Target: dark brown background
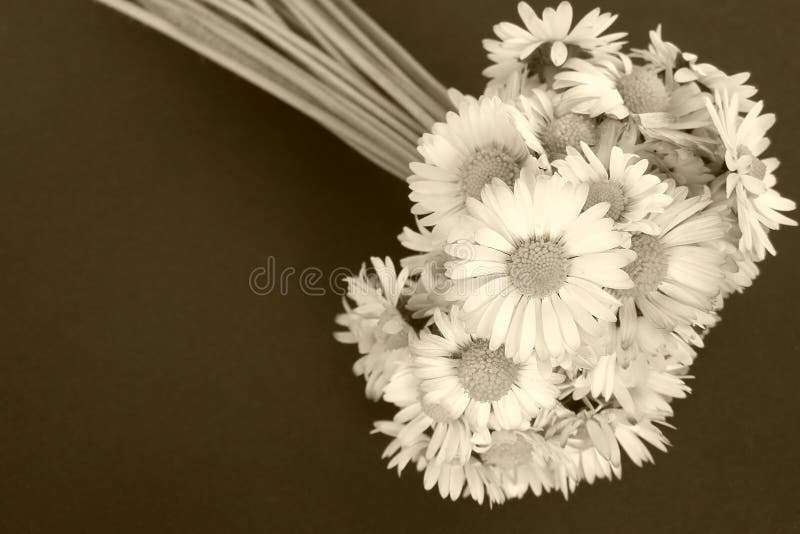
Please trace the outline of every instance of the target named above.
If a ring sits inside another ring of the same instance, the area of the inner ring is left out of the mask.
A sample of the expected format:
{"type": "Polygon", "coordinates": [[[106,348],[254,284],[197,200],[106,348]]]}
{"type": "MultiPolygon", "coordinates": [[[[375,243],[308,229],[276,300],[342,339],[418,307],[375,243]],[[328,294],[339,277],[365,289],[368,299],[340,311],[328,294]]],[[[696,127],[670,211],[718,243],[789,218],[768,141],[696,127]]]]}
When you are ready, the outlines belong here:
{"type": "MultiPolygon", "coordinates": [[[[284,531],[415,532],[787,532],[800,530],[798,471],[798,248],[797,231],[788,228],[775,237],[780,256],[766,261],[755,289],[730,300],[695,369],[694,395],[678,403],[672,451],[644,470],[627,465],[623,481],[582,487],[567,504],[559,495],[513,502],[494,511],[464,502],[451,504],[423,491],[419,475],[409,471],[399,481],[379,457],[387,440],[367,435],[373,420],[391,412],[363,400],[361,380],[350,375],[354,349],[336,344],[330,336],[340,299],[303,296],[294,285],[289,296],[255,296],[248,288],[248,274],[272,255],[281,267],[355,268],[371,254],[401,254],[393,236],[410,220],[405,186],[360,159],[323,130],[270,97],[154,33],[84,0],[2,1],[0,15],[0,340],[0,532],[280,532],[284,531]]],[[[669,39],[730,71],[751,69],[769,110],[778,113],[773,153],[783,159],[781,192],[800,200],[798,18],[789,1],[605,0],[604,8],[623,14],[616,27],[632,31],[635,44],[644,44],[647,30],[661,20],[669,39]]],[[[374,0],[367,9],[446,83],[477,92],[485,60],[479,43],[496,20],[516,18],[514,2],[374,0]]],[[[583,13],[595,3],[578,0],[575,13],[583,13]]]]}

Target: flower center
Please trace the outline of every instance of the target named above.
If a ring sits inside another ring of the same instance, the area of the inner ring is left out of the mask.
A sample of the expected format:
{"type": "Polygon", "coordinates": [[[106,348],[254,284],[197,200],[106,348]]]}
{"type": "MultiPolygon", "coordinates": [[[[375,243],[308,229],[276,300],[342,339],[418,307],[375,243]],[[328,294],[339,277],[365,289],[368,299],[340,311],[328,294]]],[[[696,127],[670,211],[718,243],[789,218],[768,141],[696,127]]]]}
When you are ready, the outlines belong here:
{"type": "Polygon", "coordinates": [[[476,340],[461,351],[458,372],[459,380],[469,396],[474,400],[481,402],[493,402],[499,400],[509,392],[518,375],[519,365],[505,357],[502,346],[496,350],[489,350],[488,340],[476,340]]]}
{"type": "Polygon", "coordinates": [[[573,113],[569,113],[556,119],[546,126],[541,135],[542,144],[549,155],[554,156],[560,156],[565,154],[567,146],[580,147],[580,142],[584,142],[590,145],[594,145],[597,141],[595,121],[585,116],[573,113]]]}
{"type": "Polygon", "coordinates": [[[451,421],[453,419],[448,411],[443,405],[436,403],[430,403],[422,401],[421,404],[421,408],[424,413],[436,422],[442,423],[451,421]]]}
{"type": "Polygon", "coordinates": [[[511,186],[520,173],[520,167],[515,158],[499,147],[489,146],[476,150],[472,156],[462,164],[460,171],[463,181],[463,186],[466,194],[474,198],[480,198],[480,194],[483,187],[494,178],[498,178],[511,186]]]}
{"type": "Polygon", "coordinates": [[[629,275],[635,284],[634,288],[618,291],[623,296],[634,296],[638,294],[648,293],[656,290],[665,277],[667,269],[667,263],[663,246],[656,237],[641,233],[633,233],[631,240],[631,249],[637,253],[636,259],[630,264],[623,268],[629,275]]]}
{"type": "Polygon", "coordinates": [[[617,88],[622,97],[625,104],[632,113],[662,112],[668,107],[669,99],[665,86],[656,73],[652,71],[639,66],[634,66],[631,73],[620,78],[617,83],[617,88]]]}
{"type": "Polygon", "coordinates": [[[584,211],[601,202],[608,202],[610,206],[606,216],[618,222],[625,208],[625,196],[621,184],[611,181],[605,182],[593,182],[590,186],[586,201],[583,208],[584,211]]]}
{"type": "Polygon", "coordinates": [[[505,441],[492,445],[491,448],[481,455],[481,457],[484,463],[504,470],[512,470],[519,466],[529,464],[531,461],[533,449],[530,443],[524,440],[516,437],[514,441],[505,441]]]}
{"type": "Polygon", "coordinates": [[[558,243],[549,241],[532,241],[519,246],[509,257],[509,275],[512,285],[523,294],[535,297],[543,298],[557,291],[563,284],[567,275],[568,262],[562,246],[558,243]]]}

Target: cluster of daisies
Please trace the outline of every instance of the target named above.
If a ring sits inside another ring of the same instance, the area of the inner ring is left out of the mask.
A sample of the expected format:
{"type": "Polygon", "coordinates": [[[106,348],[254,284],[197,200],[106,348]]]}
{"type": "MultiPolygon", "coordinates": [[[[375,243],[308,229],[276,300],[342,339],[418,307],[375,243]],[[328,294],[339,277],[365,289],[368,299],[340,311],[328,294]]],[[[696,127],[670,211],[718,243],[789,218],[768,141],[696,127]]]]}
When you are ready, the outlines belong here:
{"type": "Polygon", "coordinates": [[[367,397],[392,403],[398,409],[392,420],[375,422],[374,431],[392,438],[383,455],[399,473],[411,463],[422,473],[424,486],[454,500],[461,496],[492,503],[553,490],[568,496],[580,482],[620,477],[623,451],[637,467],[652,460],[651,447],[664,451],[669,443],[662,431],[672,413],[672,400],[689,394],[688,373],[705,334],[716,322],[726,296],[750,286],[766,253],[775,253],[769,232],[796,223],[782,214],[795,206],[775,190],[777,159],[763,157],[775,115],[765,114],[746,73],[729,75],[662,39],[661,27],[651,32],[648,49],[623,50],[624,33],[605,33],[617,17],[594,10],[575,23],[569,2],[537,13],[525,3],[518,4],[523,25],[502,22],[484,45],[493,64],[484,71],[491,81],[478,99],[450,91],[455,109],[420,139],[421,161],[411,163],[410,194],[418,229],[405,228],[398,239],[412,253],[396,267],[390,259],[374,259],[351,279],[337,340],[359,346],[354,371],[365,379],[367,397]]]}

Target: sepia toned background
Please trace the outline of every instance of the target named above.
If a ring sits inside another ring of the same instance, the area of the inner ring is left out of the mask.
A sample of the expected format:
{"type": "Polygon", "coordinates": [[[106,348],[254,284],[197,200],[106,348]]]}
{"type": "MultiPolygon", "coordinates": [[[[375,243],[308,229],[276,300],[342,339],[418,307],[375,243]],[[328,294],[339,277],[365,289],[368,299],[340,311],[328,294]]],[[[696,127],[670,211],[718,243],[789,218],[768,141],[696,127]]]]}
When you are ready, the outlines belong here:
{"type": "MultiPolygon", "coordinates": [[[[255,295],[248,286],[249,273],[274,256],[278,268],[356,269],[369,255],[402,255],[394,236],[409,219],[406,185],[371,166],[309,120],[175,43],[86,0],[0,2],[0,452],[0,533],[466,532],[792,532],[800,530],[797,385],[800,372],[798,230],[787,228],[774,237],[779,256],[765,261],[755,288],[731,299],[694,368],[693,396],[677,403],[671,451],[643,470],[626,463],[623,481],[583,486],[566,503],[559,494],[513,502],[492,511],[469,502],[448,503],[422,489],[421,477],[409,469],[399,480],[379,456],[388,439],[368,435],[373,420],[391,416],[391,409],[364,400],[361,381],[350,374],[355,351],[332,341],[333,316],[340,308],[339,296],[310,297],[291,284],[287,295],[255,295]]],[[[750,69],[769,110],[778,114],[771,153],[781,159],[779,190],[800,200],[800,78],[798,14],[791,1],[604,0],[602,8],[622,14],[615,28],[630,31],[633,44],[644,45],[647,31],[662,21],[666,38],[731,72],[750,69]]],[[[497,20],[517,19],[514,1],[364,0],[362,5],[445,83],[478,93],[486,60],[479,44],[497,20]]],[[[596,2],[576,0],[576,14],[586,13],[596,2]]]]}

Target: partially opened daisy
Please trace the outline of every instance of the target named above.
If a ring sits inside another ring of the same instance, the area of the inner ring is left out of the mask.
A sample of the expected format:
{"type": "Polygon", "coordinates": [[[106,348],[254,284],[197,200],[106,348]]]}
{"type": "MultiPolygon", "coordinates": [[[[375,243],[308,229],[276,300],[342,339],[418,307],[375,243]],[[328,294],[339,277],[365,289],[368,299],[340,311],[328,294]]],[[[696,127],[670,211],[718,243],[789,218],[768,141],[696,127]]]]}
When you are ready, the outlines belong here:
{"type": "Polygon", "coordinates": [[[459,316],[461,311],[456,306],[448,315],[438,311],[433,315],[438,334],[423,331],[411,347],[415,372],[420,381],[420,389],[424,392],[423,403],[440,407],[452,418],[464,417],[473,429],[481,432],[490,426],[508,429],[524,428],[542,407],[554,407],[559,391],[557,385],[563,377],[542,366],[534,359],[519,364],[505,357],[502,348],[490,349],[488,340],[468,334],[465,325],[459,316]]]}
{"type": "Polygon", "coordinates": [[[547,431],[547,435],[561,435],[566,442],[566,448],[571,454],[576,465],[579,477],[591,484],[597,479],[611,479],[621,477],[621,449],[625,452],[638,467],[645,462],[652,462],[653,458],[645,443],[665,452],[669,441],[653,423],[661,420],[647,417],[632,418],[621,410],[611,408],[595,412],[585,411],[559,421],[547,431]]]}
{"type": "MultiPolygon", "coordinates": [[[[697,354],[694,348],[703,346],[702,337],[695,332],[692,326],[683,325],[673,330],[656,326],[647,317],[639,316],[635,319],[620,323],[609,324],[607,334],[594,347],[596,352],[595,356],[615,354],[618,365],[625,367],[641,356],[669,358],[671,362],[685,367],[692,364],[697,354]]],[[[588,370],[593,366],[585,366],[588,370]]]]}
{"type": "Polygon", "coordinates": [[[698,56],[684,51],[681,56],[685,65],[677,69],[674,75],[675,81],[681,83],[695,82],[706,88],[713,93],[718,91],[725,92],[730,95],[738,95],[742,111],[749,111],[756,103],[752,99],[757,93],[756,87],[747,83],[750,77],[750,72],[745,72],[729,75],[710,63],[698,63],[698,56]]]}
{"type": "Polygon", "coordinates": [[[402,233],[398,235],[398,240],[404,247],[414,253],[401,259],[401,266],[408,269],[410,276],[422,275],[428,266],[440,263],[445,256],[444,247],[447,243],[448,225],[438,225],[432,230],[417,222],[417,230],[407,227],[403,228],[402,233]]]}
{"type": "Polygon", "coordinates": [[[709,112],[723,144],[725,165],[729,171],[725,180],[726,195],[733,198],[733,206],[736,211],[741,232],[740,249],[752,255],[753,259],[762,260],[768,250],[773,256],[776,252],[768,236],[768,231],[778,229],[780,225],[796,225],[796,222],[780,212],[795,210],[795,203],[783,197],[772,188],[777,184],[773,171],[779,166],[776,158],[759,159],[769,145],[766,133],[776,120],[773,114],[761,114],[764,102],[758,102],[742,117],[739,111],[739,96],[735,94],[729,97],[726,93],[717,92],[713,102],[707,102],[709,112]]]}
{"type": "Polygon", "coordinates": [[[726,297],[733,293],[742,293],[745,289],[750,287],[758,276],[760,271],[756,262],[751,259],[749,254],[742,252],[738,247],[738,237],[736,237],[734,243],[726,240],[716,242],[720,249],[728,257],[727,266],[723,270],[725,275],[722,296],[726,297]]]}
{"type": "Polygon", "coordinates": [[[470,497],[481,505],[487,498],[490,505],[499,504],[505,501],[505,496],[495,474],[477,459],[470,457],[466,462],[429,460],[424,453],[429,446],[430,439],[425,433],[410,441],[401,440],[397,437],[404,428],[402,423],[391,421],[376,421],[373,433],[380,433],[394,438],[384,450],[381,458],[389,458],[387,469],[396,469],[399,477],[409,464],[413,463],[418,471],[423,472],[423,486],[427,491],[437,487],[440,497],[455,500],[461,496],[470,497]]]}
{"type": "Polygon", "coordinates": [[[708,195],[687,198],[688,188],[678,187],[669,192],[673,202],[661,213],[653,214],[648,218],[659,230],[656,234],[632,233],[631,248],[636,254],[636,260],[625,268],[634,283],[632,288],[614,291],[622,303],[619,313],[622,337],[627,342],[632,340],[636,330],[637,315],[642,315],[659,328],[672,330],[681,325],[708,325],[714,321],[715,302],[723,287],[725,256],[711,243],[727,234],[727,226],[717,210],[707,209],[712,202],[708,195]]]}
{"type": "Polygon", "coordinates": [[[630,56],[634,58],[639,58],[650,64],[656,72],[666,72],[667,78],[672,78],[676,64],[680,51],[678,47],[672,43],[663,40],[662,33],[662,28],[659,24],[656,29],[649,32],[650,42],[647,49],[632,49],[630,56]]]}
{"type": "Polygon", "coordinates": [[[575,467],[570,476],[570,487],[574,487],[579,480],[586,480],[590,485],[597,479],[611,479],[621,477],[621,457],[619,445],[615,438],[609,410],[599,411],[591,409],[584,409],[577,413],[567,411],[567,415],[562,415],[545,430],[545,435],[550,439],[558,439],[565,444],[565,450],[575,467]]]}
{"type": "Polygon", "coordinates": [[[633,420],[615,413],[611,420],[616,440],[631,460],[637,467],[641,467],[644,463],[654,463],[653,455],[648,448],[647,444],[663,452],[667,452],[667,447],[671,444],[655,423],[664,423],[660,419],[644,418],[633,420]]]}
{"type": "Polygon", "coordinates": [[[449,238],[456,239],[472,235],[475,222],[467,216],[455,216],[443,220],[430,230],[420,223],[418,232],[406,227],[398,237],[403,246],[417,253],[401,259],[402,268],[409,270],[409,277],[414,281],[413,290],[408,296],[405,307],[414,319],[430,317],[436,309],[446,309],[458,301],[464,292],[460,287],[462,284],[456,283],[445,275],[445,262],[452,258],[445,252],[444,248],[449,238]]]}
{"type": "Polygon", "coordinates": [[[431,438],[425,432],[401,439],[401,434],[408,426],[396,421],[377,421],[374,425],[373,433],[380,433],[394,438],[384,450],[382,457],[389,458],[387,469],[396,468],[399,477],[410,463],[414,463],[417,470],[423,472],[423,486],[427,491],[436,487],[441,497],[456,500],[461,496],[470,497],[481,505],[487,497],[490,505],[504,503],[505,497],[496,475],[478,459],[470,456],[464,462],[459,459],[444,460],[427,457],[426,452],[430,447],[431,438]]]}
{"type": "Polygon", "coordinates": [[[442,498],[449,498],[454,501],[463,494],[482,504],[487,497],[490,505],[504,503],[505,496],[499,483],[494,474],[481,462],[475,458],[471,458],[464,464],[452,461],[438,461],[434,460],[427,463],[424,469],[423,485],[426,490],[430,490],[436,487],[442,498]]]}
{"type": "Polygon", "coordinates": [[[560,479],[555,474],[563,469],[574,470],[569,457],[564,453],[560,444],[546,440],[543,436],[533,430],[519,431],[498,430],[491,433],[488,443],[476,446],[476,451],[480,453],[481,460],[495,475],[506,496],[510,498],[521,498],[529,490],[537,496],[554,489],[558,490],[560,479]]]}
{"type": "Polygon", "coordinates": [[[594,400],[607,402],[616,401],[622,409],[632,416],[651,415],[672,416],[670,402],[676,398],[685,398],[690,390],[682,380],[684,366],[663,356],[640,353],[636,358],[624,363],[618,358],[615,351],[599,358],[596,366],[578,377],[574,384],[573,399],[579,400],[590,394],[594,400]]]}
{"type": "Polygon", "coordinates": [[[630,402],[620,403],[621,407],[631,415],[663,418],[674,415],[671,404],[673,400],[686,398],[691,391],[685,380],[689,378],[686,374],[686,368],[681,362],[665,356],[648,355],[637,359],[628,366],[619,370],[619,377],[630,398],[630,402]]]}
{"type": "Polygon", "coordinates": [[[553,91],[534,89],[527,95],[520,95],[518,109],[513,109],[511,113],[515,124],[531,150],[538,154],[547,156],[549,161],[563,157],[567,147],[576,147],[583,142],[593,146],[597,141],[597,128],[596,121],[586,116],[573,113],[569,108],[561,105],[561,96],[553,91]]]}
{"type": "Polygon", "coordinates": [[[519,14],[525,28],[505,21],[494,26],[494,31],[498,39],[484,39],[484,46],[493,65],[484,70],[484,75],[491,78],[501,79],[526,67],[530,72],[542,74],[546,67],[560,67],[568,58],[593,53],[607,53],[619,50],[624,43],[619,41],[627,33],[617,33],[602,35],[616,19],[616,15],[600,12],[599,8],[592,10],[573,26],[573,10],[569,2],[561,2],[556,9],[548,7],[543,10],[541,19],[527,3],[521,1],[518,5],[519,14]]]}
{"type": "Polygon", "coordinates": [[[602,330],[598,321],[615,322],[618,301],[603,288],[627,289],[634,285],[623,269],[636,255],[623,247],[629,243],[629,234],[614,230],[614,221],[606,216],[611,204],[603,201],[585,210],[590,185],[572,183],[559,176],[537,178],[526,174],[511,188],[497,180],[484,189],[481,202],[475,199],[468,200],[469,213],[484,225],[476,231],[471,247],[450,245],[447,249],[460,258],[449,263],[448,276],[454,279],[475,279],[475,288],[466,297],[463,307],[469,326],[480,336],[490,339],[489,348],[495,350],[504,345],[507,356],[524,361],[536,349],[541,358],[558,357],[577,351],[583,341],[602,330]]]}
{"type": "Polygon", "coordinates": [[[655,140],[641,144],[636,147],[636,153],[650,162],[651,166],[650,172],[663,179],[671,179],[678,185],[688,186],[691,196],[702,194],[705,186],[715,178],[709,167],[696,151],[668,141],[655,140]]]}
{"type": "Polygon", "coordinates": [[[572,147],[568,147],[566,157],[554,163],[559,175],[570,181],[590,184],[584,210],[602,202],[609,202],[607,216],[615,221],[618,229],[653,233],[659,230],[645,218],[652,213],[661,211],[673,200],[666,193],[668,185],[652,174],[646,174],[650,162],[630,154],[626,154],[618,147],[612,148],[608,168],[601,162],[589,146],[582,142],[580,152],[572,147]]]}
{"type": "Polygon", "coordinates": [[[407,268],[397,272],[390,258],[383,260],[374,256],[371,260],[374,272],[368,272],[364,264],[358,275],[347,278],[348,288],[347,297],[354,302],[355,308],[346,299],[342,301],[346,312],[336,316],[336,322],[348,330],[334,333],[335,338],[340,342],[357,344],[361,356],[353,365],[354,374],[365,377],[367,397],[377,400],[381,397],[383,388],[399,363],[410,358],[408,350],[408,337],[413,334],[413,329],[403,316],[403,296],[408,275],[407,268]]]}
{"type": "Polygon", "coordinates": [[[497,97],[465,100],[457,112],[448,112],[446,122],[434,124],[432,132],[423,135],[418,151],[424,158],[424,163],[416,162],[410,164],[410,169],[414,174],[407,179],[411,190],[409,197],[414,203],[412,213],[419,216],[422,224],[432,226],[449,217],[464,212],[466,198],[478,198],[484,185],[495,178],[510,184],[516,180],[522,168],[531,157],[523,139],[510,119],[507,106],[497,97]]]}
{"type": "Polygon", "coordinates": [[[698,354],[694,347],[701,348],[705,345],[703,339],[709,328],[715,324],[713,320],[705,327],[681,325],[670,331],[658,328],[642,316],[637,327],[637,342],[642,352],[668,357],[673,362],[689,368],[698,354]]]}

